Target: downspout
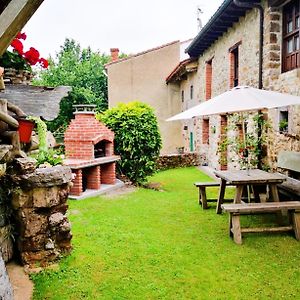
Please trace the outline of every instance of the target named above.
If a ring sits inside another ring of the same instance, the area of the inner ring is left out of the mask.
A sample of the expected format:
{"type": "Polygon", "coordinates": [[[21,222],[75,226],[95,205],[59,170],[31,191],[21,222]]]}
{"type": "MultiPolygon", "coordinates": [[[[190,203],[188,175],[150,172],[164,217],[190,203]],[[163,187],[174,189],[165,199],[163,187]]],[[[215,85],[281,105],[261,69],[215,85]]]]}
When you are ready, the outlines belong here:
{"type": "MultiPolygon", "coordinates": [[[[264,33],[264,10],[260,3],[240,2],[242,1],[237,0],[233,0],[233,2],[237,7],[250,8],[257,8],[259,12],[259,18],[260,16],[259,24],[260,28],[259,35],[259,67],[258,84],[258,88],[261,89],[263,88],[263,45],[264,41],[263,37],[264,33]]],[[[260,137],[262,136],[262,129],[261,122],[259,122],[258,125],[258,129],[259,145],[260,153],[258,156],[258,168],[261,169],[262,167],[262,156],[263,158],[262,150],[262,146],[260,137]]],[[[263,114],[262,113],[259,109],[259,115],[263,114]]]]}
{"type": "Polygon", "coordinates": [[[259,75],[258,82],[258,88],[261,89],[263,88],[263,76],[262,78],[263,72],[263,46],[264,38],[263,40],[264,20],[264,10],[262,6],[258,3],[242,2],[238,0],[233,0],[233,2],[237,7],[250,8],[257,8],[259,12],[260,20],[259,19],[260,25],[259,23],[260,28],[259,37],[259,70],[258,77],[259,75]]]}

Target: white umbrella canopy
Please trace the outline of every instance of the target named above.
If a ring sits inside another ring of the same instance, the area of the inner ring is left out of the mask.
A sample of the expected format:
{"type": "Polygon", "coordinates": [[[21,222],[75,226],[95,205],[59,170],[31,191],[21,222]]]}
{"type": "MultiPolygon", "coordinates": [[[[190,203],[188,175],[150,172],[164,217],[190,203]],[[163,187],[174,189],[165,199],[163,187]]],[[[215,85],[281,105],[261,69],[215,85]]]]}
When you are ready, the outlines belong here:
{"type": "Polygon", "coordinates": [[[300,105],[300,97],[272,91],[268,91],[246,86],[239,86],[230,90],[211,99],[189,109],[166,120],[171,121],[189,119],[198,116],[217,114],[222,114],[238,112],[249,111],[274,108],[292,105],[300,105]]]}

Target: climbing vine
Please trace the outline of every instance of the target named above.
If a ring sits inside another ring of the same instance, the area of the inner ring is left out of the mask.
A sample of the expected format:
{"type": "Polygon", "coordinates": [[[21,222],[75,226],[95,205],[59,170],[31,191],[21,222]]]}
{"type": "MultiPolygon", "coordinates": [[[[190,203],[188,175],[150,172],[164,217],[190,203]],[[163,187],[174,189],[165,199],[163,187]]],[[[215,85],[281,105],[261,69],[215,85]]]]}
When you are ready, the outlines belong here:
{"type": "Polygon", "coordinates": [[[38,154],[36,158],[37,160],[37,164],[40,165],[46,163],[50,166],[52,166],[57,165],[62,163],[62,156],[58,154],[55,150],[51,149],[50,150],[48,149],[47,140],[47,124],[38,117],[30,116],[26,118],[28,119],[35,122],[37,126],[37,130],[39,141],[39,150],[38,154]]]}
{"type": "MultiPolygon", "coordinates": [[[[217,153],[220,154],[220,159],[224,159],[222,155],[227,149],[234,154],[230,161],[236,161],[243,170],[247,165],[251,167],[257,167],[259,163],[260,158],[263,156],[263,152],[267,142],[267,132],[270,125],[268,121],[264,117],[263,113],[257,113],[259,114],[244,116],[240,114],[234,114],[229,117],[229,124],[226,129],[227,135],[223,137],[221,142],[219,143],[217,153]],[[245,133],[243,133],[243,122],[245,122],[245,133]]],[[[263,168],[268,168],[266,164],[264,164],[263,168]]]]}

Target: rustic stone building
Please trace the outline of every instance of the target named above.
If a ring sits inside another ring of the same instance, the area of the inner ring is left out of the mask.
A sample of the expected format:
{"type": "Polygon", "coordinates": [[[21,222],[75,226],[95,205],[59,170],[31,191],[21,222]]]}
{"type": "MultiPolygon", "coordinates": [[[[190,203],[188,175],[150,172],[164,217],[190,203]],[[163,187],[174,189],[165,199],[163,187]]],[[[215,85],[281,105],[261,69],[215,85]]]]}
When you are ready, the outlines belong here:
{"type": "MultiPolygon", "coordinates": [[[[178,86],[182,96],[182,110],[186,109],[220,94],[237,85],[246,85],[300,96],[299,49],[299,0],[289,1],[270,1],[262,0],[258,6],[257,1],[245,1],[225,0],[210,20],[195,38],[187,49],[188,54],[197,61],[197,67],[189,71],[188,64],[184,70],[173,71],[168,78],[167,83],[178,86]]],[[[224,169],[235,166],[230,159],[230,151],[218,153],[218,146],[226,134],[224,130],[228,122],[228,115],[195,118],[190,121],[184,121],[182,127],[185,143],[185,151],[193,151],[200,152],[209,165],[216,169],[224,169]],[[221,159],[224,154],[227,158],[225,162],[221,159]]],[[[275,165],[277,153],[281,150],[300,151],[299,137],[300,133],[300,114],[299,107],[288,107],[269,111],[268,116],[273,128],[269,133],[269,155],[271,167],[275,165]],[[285,131],[280,127],[285,122],[285,131]]]]}

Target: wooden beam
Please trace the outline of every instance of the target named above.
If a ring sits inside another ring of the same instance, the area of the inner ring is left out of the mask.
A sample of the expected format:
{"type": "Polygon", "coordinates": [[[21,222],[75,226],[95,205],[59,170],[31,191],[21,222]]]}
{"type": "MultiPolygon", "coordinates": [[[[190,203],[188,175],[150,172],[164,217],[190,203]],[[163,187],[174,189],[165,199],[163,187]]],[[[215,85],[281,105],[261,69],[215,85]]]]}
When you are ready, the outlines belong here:
{"type": "Polygon", "coordinates": [[[10,44],[12,40],[16,35],[24,26],[28,21],[44,0],[11,0],[0,16],[0,41],[1,39],[0,48],[0,55],[2,55],[10,44]]]}

